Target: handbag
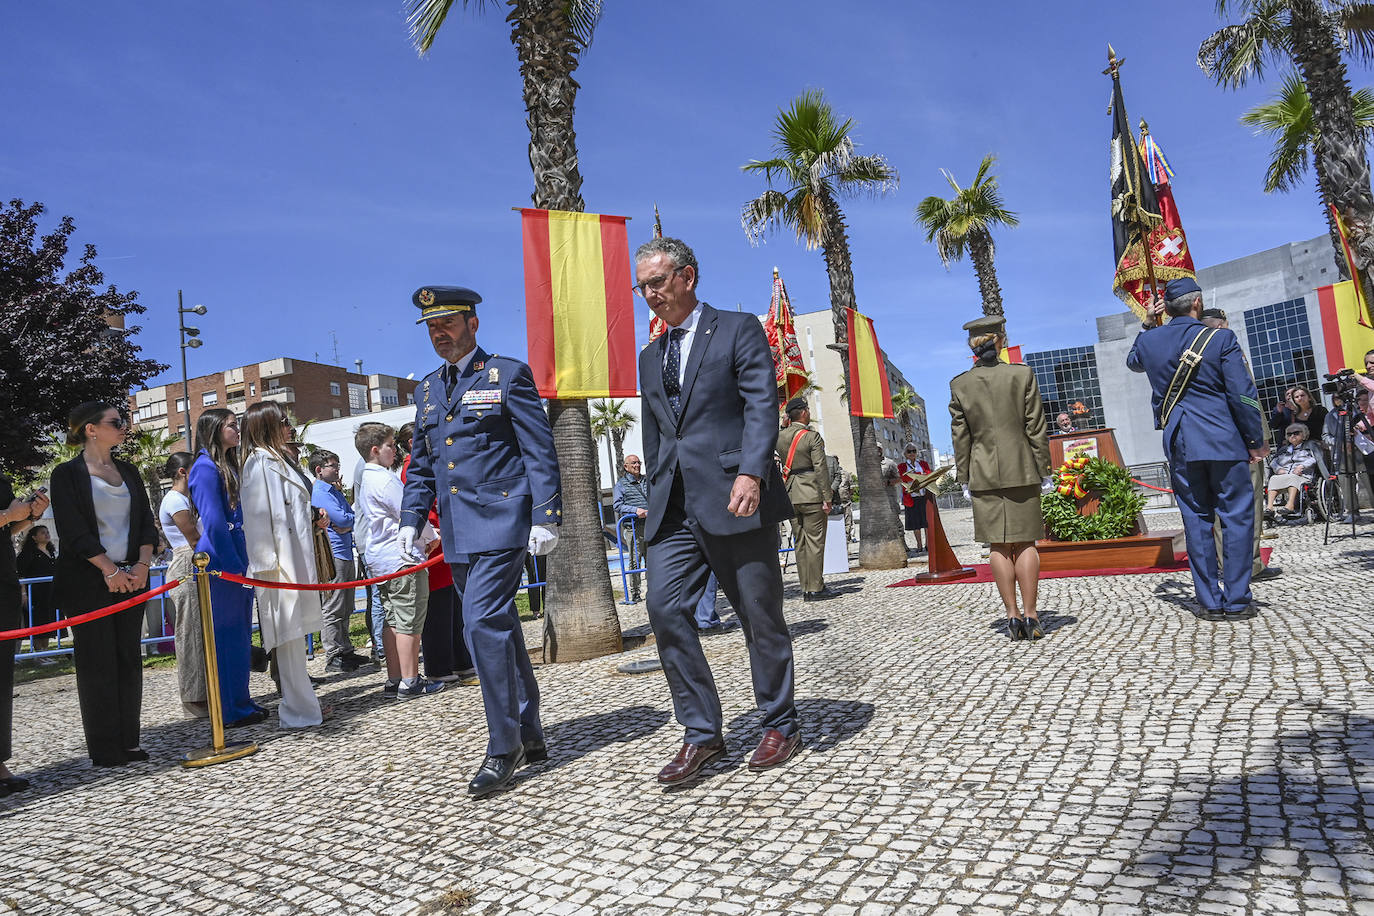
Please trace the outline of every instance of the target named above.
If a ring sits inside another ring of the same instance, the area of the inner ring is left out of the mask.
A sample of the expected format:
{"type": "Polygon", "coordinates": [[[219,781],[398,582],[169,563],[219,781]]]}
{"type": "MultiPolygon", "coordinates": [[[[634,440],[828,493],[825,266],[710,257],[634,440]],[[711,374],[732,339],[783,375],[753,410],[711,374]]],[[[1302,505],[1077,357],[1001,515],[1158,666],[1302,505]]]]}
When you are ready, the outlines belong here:
{"type": "Polygon", "coordinates": [[[315,567],[317,578],[317,582],[323,584],[332,582],[338,573],[328,536],[327,531],[316,526],[312,526],[313,536],[315,567]]]}

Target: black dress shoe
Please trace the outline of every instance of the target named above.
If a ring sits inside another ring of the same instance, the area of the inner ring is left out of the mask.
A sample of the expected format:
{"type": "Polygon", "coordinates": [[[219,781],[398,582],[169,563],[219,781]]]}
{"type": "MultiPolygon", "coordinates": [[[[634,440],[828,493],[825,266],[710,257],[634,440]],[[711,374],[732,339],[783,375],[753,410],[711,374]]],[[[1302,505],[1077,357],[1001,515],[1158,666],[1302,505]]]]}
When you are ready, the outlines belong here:
{"type": "Polygon", "coordinates": [[[231,729],[251,726],[263,722],[268,716],[267,710],[261,709],[255,709],[255,711],[241,718],[228,722],[224,723],[224,728],[231,729]]]}
{"type": "Polygon", "coordinates": [[[149,754],[144,750],[140,748],[131,749],[126,751],[126,757],[131,762],[146,762],[149,758],[149,754]]]}
{"type": "Polygon", "coordinates": [[[482,797],[509,788],[512,783],[516,770],[525,763],[525,753],[523,747],[504,755],[488,755],[468,787],[469,796],[482,797]]]}
{"type": "Polygon", "coordinates": [[[92,764],[97,767],[108,768],[122,767],[128,764],[128,759],[118,758],[92,758],[92,764]]]}
{"type": "Polygon", "coordinates": [[[15,793],[23,791],[29,788],[30,782],[24,778],[15,776],[11,776],[0,780],[0,793],[7,794],[15,793]]]}
{"type": "Polygon", "coordinates": [[[532,764],[542,762],[548,760],[548,754],[546,744],[542,739],[537,741],[528,742],[523,745],[525,764],[532,764]]]}
{"type": "Polygon", "coordinates": [[[812,592],[803,592],[803,602],[827,600],[831,598],[836,597],[836,593],[824,588],[820,590],[812,592]]]}
{"type": "Polygon", "coordinates": [[[1026,640],[1038,640],[1044,637],[1044,632],[1037,618],[1027,617],[1022,620],[1023,635],[1026,640]]]}
{"type": "Polygon", "coordinates": [[[1020,617],[1012,617],[1008,619],[1008,629],[1011,641],[1019,641],[1027,638],[1027,634],[1024,622],[1020,617]]]}
{"type": "Polygon", "coordinates": [[[1275,566],[1266,566],[1260,572],[1256,573],[1252,576],[1252,581],[1260,581],[1278,578],[1283,574],[1282,568],[1275,566]]]}

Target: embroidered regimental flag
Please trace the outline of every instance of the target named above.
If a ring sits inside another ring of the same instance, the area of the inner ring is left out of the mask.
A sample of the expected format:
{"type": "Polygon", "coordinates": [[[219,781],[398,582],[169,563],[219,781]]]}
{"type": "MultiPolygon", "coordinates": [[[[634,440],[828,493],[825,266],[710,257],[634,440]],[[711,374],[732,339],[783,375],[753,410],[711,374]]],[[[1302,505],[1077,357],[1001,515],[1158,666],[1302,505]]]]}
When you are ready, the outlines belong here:
{"type": "Polygon", "coordinates": [[[1112,133],[1110,148],[1110,208],[1115,260],[1114,291],[1143,316],[1143,310],[1125,286],[1147,282],[1146,249],[1141,240],[1163,221],[1154,189],[1143,168],[1139,149],[1128,121],[1118,73],[1120,63],[1112,51],[1108,71],[1113,78],[1112,133]]]}
{"type": "MultiPolygon", "coordinates": [[[[666,321],[651,313],[649,328],[649,339],[651,343],[667,331],[666,321]]],[[[654,207],[654,223],[653,238],[663,238],[661,218],[655,202],[654,207]]]]}
{"type": "Polygon", "coordinates": [[[773,271],[773,290],[769,310],[764,325],[774,363],[779,402],[781,406],[800,392],[807,385],[807,375],[795,331],[794,314],[783,282],[776,267],[773,271]]]}
{"type": "MultiPolygon", "coordinates": [[[[1174,172],[1148,128],[1142,120],[1143,136],[1140,149],[1147,180],[1153,187],[1161,215],[1161,222],[1149,231],[1148,249],[1153,259],[1155,278],[1162,285],[1172,280],[1185,277],[1197,279],[1191,253],[1172,192],[1171,182],[1174,172]]],[[[1149,298],[1148,282],[1143,275],[1120,284],[1117,294],[1143,318],[1149,298]]],[[[1138,248],[1122,258],[1129,272],[1140,254],[1138,248]]]]}
{"type": "Polygon", "coordinates": [[[625,217],[551,210],[521,209],[529,363],[541,396],[550,399],[629,397],[637,395],[632,279],[625,217]]]}
{"type": "Polygon", "coordinates": [[[849,372],[849,398],[851,415],[876,418],[894,418],[889,380],[883,355],[871,319],[851,309],[847,311],[847,325],[849,372]]]}
{"type": "Polygon", "coordinates": [[[1346,281],[1329,286],[1318,288],[1317,292],[1328,362],[1327,372],[1333,373],[1348,367],[1362,372],[1364,353],[1374,348],[1374,329],[1368,325],[1368,318],[1354,282],[1346,281]]]}

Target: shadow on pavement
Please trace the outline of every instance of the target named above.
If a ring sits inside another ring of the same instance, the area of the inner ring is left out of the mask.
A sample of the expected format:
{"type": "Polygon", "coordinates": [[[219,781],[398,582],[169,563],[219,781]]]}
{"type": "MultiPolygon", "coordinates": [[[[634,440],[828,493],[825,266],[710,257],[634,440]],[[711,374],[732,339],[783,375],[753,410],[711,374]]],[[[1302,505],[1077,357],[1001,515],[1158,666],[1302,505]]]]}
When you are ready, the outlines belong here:
{"type": "MultiPolygon", "coordinates": [[[[799,699],[796,704],[802,737],[802,747],[812,751],[827,751],[862,732],[872,720],[876,709],[873,704],[859,701],[814,697],[799,699]]],[[[731,735],[735,736],[734,745],[743,739],[747,744],[745,757],[752,753],[755,743],[761,738],[762,714],[759,710],[752,710],[748,713],[737,716],[726,724],[727,742],[731,735]]],[[[727,759],[733,758],[735,754],[729,754],[727,759]]]]}
{"type": "Polygon", "coordinates": [[[822,632],[827,629],[829,625],[827,621],[818,618],[795,622],[789,625],[788,630],[793,639],[804,636],[813,635],[822,632]]]}
{"type": "MultiPolygon", "coordinates": [[[[664,726],[670,719],[668,709],[645,705],[638,705],[547,724],[544,729],[549,755],[549,761],[531,768],[531,772],[542,772],[556,768],[612,744],[631,742],[652,734],[664,726]]],[[[678,748],[674,744],[669,754],[678,748]]]]}
{"type": "Polygon", "coordinates": [[[1374,767],[1374,720],[1342,710],[1313,706],[1304,718],[1315,725],[1308,730],[1282,733],[1268,749],[1269,766],[1249,768],[1242,776],[1225,780],[1171,783],[1167,788],[1169,834],[1177,839],[1151,844],[1166,847],[1139,855],[1121,870],[1131,888],[1145,892],[1144,910],[1168,907],[1171,900],[1181,909],[1190,909],[1194,902],[1254,881],[1270,884],[1278,903],[1294,904],[1302,896],[1324,897],[1343,906],[1366,895],[1347,895],[1346,887],[1367,883],[1374,849],[1369,812],[1374,792],[1365,780],[1374,767]]]}

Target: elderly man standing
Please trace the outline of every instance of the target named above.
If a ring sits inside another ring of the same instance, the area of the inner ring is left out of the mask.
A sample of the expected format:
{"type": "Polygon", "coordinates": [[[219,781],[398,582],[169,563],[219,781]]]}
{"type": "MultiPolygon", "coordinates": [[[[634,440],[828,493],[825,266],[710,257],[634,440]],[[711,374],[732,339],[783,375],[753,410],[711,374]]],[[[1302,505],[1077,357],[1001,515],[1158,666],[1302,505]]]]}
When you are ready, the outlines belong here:
{"type": "Polygon", "coordinates": [[[823,577],[824,549],[832,487],[821,434],[810,427],[811,417],[808,404],[804,398],[796,397],[786,403],[786,411],[790,424],[778,433],[776,447],[788,496],[794,510],[793,529],[795,542],[797,567],[804,601],[825,600],[835,595],[825,587],[823,577]]]}
{"type": "MultiPolygon", "coordinates": [[[[622,528],[622,537],[632,544],[631,563],[635,569],[643,568],[645,553],[644,530],[648,507],[648,481],[643,477],[641,459],[635,455],[627,455],[624,460],[624,473],[616,481],[613,488],[613,509],[618,520],[632,515],[632,520],[625,522],[622,528]]],[[[629,600],[638,603],[641,599],[641,573],[635,572],[630,575],[629,582],[630,591],[629,600]]]]}
{"type": "Polygon", "coordinates": [[[1251,608],[1251,595],[1254,492],[1248,463],[1261,461],[1269,452],[1258,395],[1235,334],[1227,328],[1209,328],[1199,320],[1203,303],[1202,291],[1194,279],[1184,278],[1168,282],[1164,302],[1156,298],[1126,359],[1130,370],[1146,373],[1150,381],[1156,428],[1161,430],[1172,483],[1185,526],[1185,536],[1197,601],[1205,619],[1235,619],[1251,608]],[[1211,528],[1219,516],[1222,530],[1221,570],[1211,528]],[[1158,321],[1166,313],[1172,320],[1161,326],[1158,321]]]}
{"type": "Polygon", "coordinates": [[[413,545],[437,497],[442,544],[462,609],[463,625],[480,683],[489,736],[485,759],[467,788],[470,795],[485,796],[509,787],[519,766],[548,759],[539,712],[539,694],[514,601],[521,580],[524,554],[545,555],[555,546],[561,521],[560,478],[552,433],[528,364],[516,359],[487,353],[476,344],[478,294],[463,287],[428,286],[419,290],[412,296],[443,365],[425,378],[417,392],[415,430],[401,513],[400,549],[420,561],[413,545]]]}
{"type": "Polygon", "coordinates": [[[801,741],[794,695],[794,664],[791,640],[784,617],[777,525],[793,513],[774,458],[777,414],[774,368],[762,327],[753,315],[718,311],[697,299],[698,264],[689,246],[674,238],[656,238],[642,245],[635,253],[636,290],[670,329],[639,353],[639,374],[643,400],[643,438],[650,486],[646,533],[648,540],[648,610],[677,718],[685,730],[683,745],[656,778],[664,785],[684,783],[725,753],[723,716],[713,677],[701,646],[693,611],[712,570],[743,624],[756,700],[763,713],[763,737],[748,764],[755,771],[783,764],[795,754],[801,741]]]}

